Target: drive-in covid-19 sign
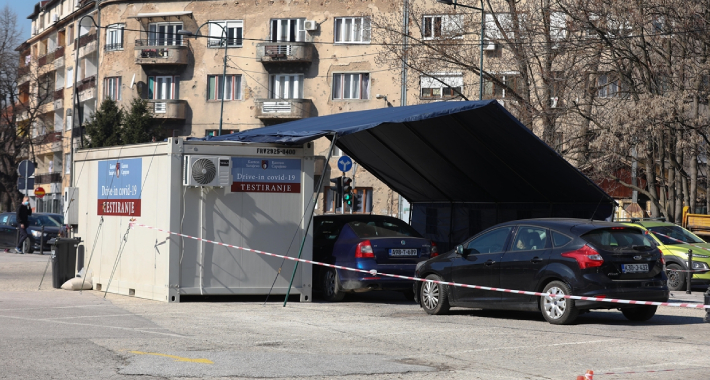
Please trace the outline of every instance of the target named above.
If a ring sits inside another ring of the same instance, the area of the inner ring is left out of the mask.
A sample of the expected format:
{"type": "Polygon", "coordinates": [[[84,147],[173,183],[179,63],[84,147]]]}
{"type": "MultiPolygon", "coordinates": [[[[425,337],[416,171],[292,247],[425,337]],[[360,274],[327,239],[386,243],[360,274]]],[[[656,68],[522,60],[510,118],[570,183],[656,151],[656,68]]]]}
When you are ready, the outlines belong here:
{"type": "Polygon", "coordinates": [[[142,159],[138,158],[136,159],[129,159],[107,160],[98,162],[98,196],[97,215],[128,216],[141,216],[141,193],[142,159]]]}
{"type": "Polygon", "coordinates": [[[231,192],[250,192],[273,193],[300,193],[301,189],[301,159],[278,159],[256,158],[232,157],[232,171],[233,183],[231,187],[231,192]]]}

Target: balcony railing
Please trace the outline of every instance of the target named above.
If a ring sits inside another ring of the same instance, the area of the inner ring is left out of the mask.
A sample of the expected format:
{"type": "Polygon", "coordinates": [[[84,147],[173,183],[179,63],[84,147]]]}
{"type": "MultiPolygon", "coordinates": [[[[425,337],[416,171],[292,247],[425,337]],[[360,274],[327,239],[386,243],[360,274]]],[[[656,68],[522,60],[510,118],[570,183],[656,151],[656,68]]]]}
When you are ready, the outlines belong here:
{"type": "Polygon", "coordinates": [[[135,60],[136,64],[147,65],[184,65],[188,64],[189,44],[187,40],[179,39],[151,39],[149,40],[136,40],[135,47],[135,60]]]}
{"type": "Polygon", "coordinates": [[[60,172],[51,172],[47,173],[35,174],[35,184],[40,184],[57,183],[62,181],[62,173],[60,172]]]}
{"type": "Polygon", "coordinates": [[[64,95],[64,89],[62,88],[58,90],[55,90],[54,93],[53,100],[57,101],[55,100],[63,99],[64,95]]]}
{"type": "Polygon", "coordinates": [[[88,89],[96,87],[96,80],[95,76],[92,76],[81,80],[81,85],[80,83],[77,87],[77,92],[81,92],[88,89]]]}
{"type": "Polygon", "coordinates": [[[111,51],[122,50],[123,48],[123,42],[122,41],[120,42],[106,44],[104,47],[106,52],[107,51],[111,51]]]}
{"type": "Polygon", "coordinates": [[[310,117],[313,105],[312,100],[310,99],[255,99],[255,117],[259,119],[271,119],[294,120],[310,117]]]}
{"type": "Polygon", "coordinates": [[[94,34],[87,34],[80,37],[79,36],[78,43],[78,47],[80,48],[85,46],[89,43],[96,40],[96,33],[92,33],[94,34]]]}
{"type": "Polygon", "coordinates": [[[266,43],[257,43],[257,59],[263,63],[288,62],[312,62],[314,48],[312,43],[302,42],[270,42],[266,43]]]}
{"type": "Polygon", "coordinates": [[[185,119],[185,113],[187,104],[187,100],[171,99],[147,99],[148,109],[152,109],[153,113],[153,118],[160,119],[185,119]]]}

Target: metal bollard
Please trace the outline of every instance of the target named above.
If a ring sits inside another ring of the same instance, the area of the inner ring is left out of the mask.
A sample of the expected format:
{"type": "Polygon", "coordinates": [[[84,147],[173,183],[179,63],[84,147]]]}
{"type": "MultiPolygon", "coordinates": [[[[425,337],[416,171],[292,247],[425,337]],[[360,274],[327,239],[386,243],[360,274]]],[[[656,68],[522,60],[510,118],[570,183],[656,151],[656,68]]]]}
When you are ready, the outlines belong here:
{"type": "Polygon", "coordinates": [[[691,285],[692,280],[693,272],[692,273],[693,267],[693,262],[692,258],[693,256],[692,249],[688,249],[688,263],[687,282],[687,287],[686,294],[691,294],[692,292],[692,283],[691,285]]]}
{"type": "Polygon", "coordinates": [[[18,247],[19,242],[20,230],[20,225],[18,224],[17,228],[15,244],[15,247],[18,247]]]}
{"type": "MultiPolygon", "coordinates": [[[[710,285],[704,295],[704,305],[706,306],[710,305],[710,285]]],[[[704,322],[709,323],[710,323],[710,308],[705,308],[706,314],[704,318],[704,322]]]]}
{"type": "Polygon", "coordinates": [[[43,255],[44,236],[44,231],[45,227],[44,224],[41,228],[40,246],[40,255],[43,255]]]}

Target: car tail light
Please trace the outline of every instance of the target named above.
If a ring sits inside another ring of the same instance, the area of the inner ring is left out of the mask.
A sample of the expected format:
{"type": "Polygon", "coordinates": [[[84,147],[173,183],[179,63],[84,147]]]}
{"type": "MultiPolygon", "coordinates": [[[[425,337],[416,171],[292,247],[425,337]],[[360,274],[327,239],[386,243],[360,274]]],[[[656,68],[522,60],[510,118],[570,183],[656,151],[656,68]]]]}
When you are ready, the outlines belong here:
{"type": "Polygon", "coordinates": [[[355,258],[374,258],[375,256],[371,244],[369,240],[365,240],[356,245],[356,249],[355,258]]]}
{"type": "Polygon", "coordinates": [[[437,244],[433,241],[431,241],[431,250],[430,257],[435,257],[439,255],[437,244]]]}
{"type": "Polygon", "coordinates": [[[584,245],[584,246],[577,250],[563,253],[560,255],[564,257],[574,258],[578,263],[581,269],[591,268],[603,266],[602,265],[604,261],[601,255],[593,248],[588,245],[584,245]]]}

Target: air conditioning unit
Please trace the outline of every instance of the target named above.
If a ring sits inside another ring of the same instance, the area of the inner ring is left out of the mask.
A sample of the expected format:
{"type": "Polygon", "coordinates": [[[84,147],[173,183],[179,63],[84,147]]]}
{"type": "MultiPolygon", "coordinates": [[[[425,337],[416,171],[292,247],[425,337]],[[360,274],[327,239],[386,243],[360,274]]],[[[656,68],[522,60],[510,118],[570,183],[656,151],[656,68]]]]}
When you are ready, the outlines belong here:
{"type": "Polygon", "coordinates": [[[304,23],[304,29],[307,31],[316,31],[318,27],[318,23],[316,21],[312,20],[306,20],[304,23]]]}
{"type": "Polygon", "coordinates": [[[35,35],[37,35],[37,28],[35,28],[37,27],[33,28],[32,33],[33,37],[35,35]]]}
{"type": "Polygon", "coordinates": [[[496,49],[496,45],[494,42],[490,41],[484,41],[484,44],[483,49],[487,51],[491,51],[496,49]]]}
{"type": "Polygon", "coordinates": [[[184,156],[183,175],[183,186],[208,187],[219,187],[230,186],[232,182],[231,174],[232,162],[231,157],[202,156],[191,155],[184,156]]]}
{"type": "Polygon", "coordinates": [[[52,18],[52,22],[55,23],[59,21],[59,15],[55,14],[54,14],[52,18]]]}

